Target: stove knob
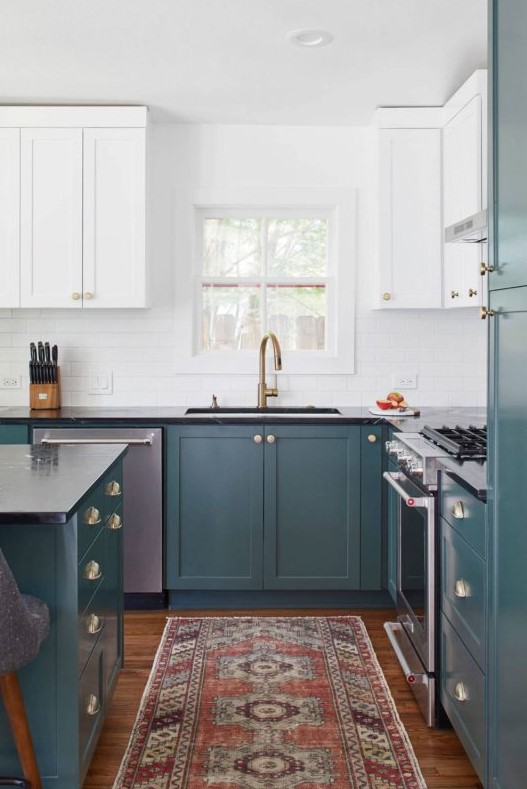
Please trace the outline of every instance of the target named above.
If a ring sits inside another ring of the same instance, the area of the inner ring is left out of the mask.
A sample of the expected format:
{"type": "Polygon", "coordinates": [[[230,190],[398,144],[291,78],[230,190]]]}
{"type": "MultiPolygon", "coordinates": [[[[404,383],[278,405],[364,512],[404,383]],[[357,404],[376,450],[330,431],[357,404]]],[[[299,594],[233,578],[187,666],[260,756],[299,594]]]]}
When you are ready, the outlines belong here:
{"type": "Polygon", "coordinates": [[[408,470],[414,475],[419,477],[423,476],[423,467],[420,465],[418,460],[414,460],[409,464],[409,468],[408,470]]]}

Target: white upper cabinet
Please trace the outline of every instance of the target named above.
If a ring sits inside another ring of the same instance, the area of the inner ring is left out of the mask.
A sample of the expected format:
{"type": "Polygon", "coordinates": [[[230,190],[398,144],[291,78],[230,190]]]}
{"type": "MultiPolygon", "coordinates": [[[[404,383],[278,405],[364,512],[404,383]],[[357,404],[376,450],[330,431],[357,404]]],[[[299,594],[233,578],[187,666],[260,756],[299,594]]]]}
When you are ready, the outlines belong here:
{"type": "Polygon", "coordinates": [[[83,242],[83,306],[87,308],[110,307],[146,307],[145,202],[145,157],[146,129],[129,129],[84,129],[83,242]]]}
{"type": "Polygon", "coordinates": [[[0,138],[0,167],[10,178],[1,178],[0,197],[3,218],[0,227],[0,248],[13,263],[13,272],[0,271],[1,290],[2,306],[50,308],[125,308],[147,307],[145,230],[146,208],[146,108],[62,107],[0,107],[0,126],[21,126],[5,130],[6,136],[0,138]],[[18,236],[20,240],[20,254],[17,245],[18,236]],[[17,146],[20,135],[20,154],[17,146]]]}
{"type": "Polygon", "coordinates": [[[21,307],[64,307],[81,306],[82,278],[82,129],[36,128],[21,130],[21,307]]]}
{"type": "Polygon", "coordinates": [[[20,193],[20,172],[19,165],[20,133],[18,129],[0,128],[0,280],[0,307],[18,307],[20,298],[19,293],[19,233],[20,219],[19,215],[20,193]]]}
{"type": "MultiPolygon", "coordinates": [[[[445,227],[461,222],[487,207],[487,71],[478,69],[445,105],[445,123],[443,131],[443,214],[445,227]]],[[[486,254],[486,244],[458,242],[444,244],[444,303],[446,307],[480,306],[484,300],[485,281],[480,277],[480,265],[486,254]]]]}
{"type": "Polygon", "coordinates": [[[379,152],[380,159],[379,204],[380,208],[379,265],[380,281],[376,306],[386,308],[438,308],[442,306],[442,252],[441,181],[441,128],[381,128],[379,152]]]}

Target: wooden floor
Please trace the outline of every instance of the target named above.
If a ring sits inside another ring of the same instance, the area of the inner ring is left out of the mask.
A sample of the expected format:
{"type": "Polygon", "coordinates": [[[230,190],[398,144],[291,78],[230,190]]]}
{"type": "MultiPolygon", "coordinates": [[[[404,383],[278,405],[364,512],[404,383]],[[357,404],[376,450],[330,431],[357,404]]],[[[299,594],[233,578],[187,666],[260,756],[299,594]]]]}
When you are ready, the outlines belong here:
{"type": "MultiPolygon", "coordinates": [[[[392,611],[318,609],[297,611],[207,611],[177,612],[179,616],[280,615],[342,615],[357,614],[363,618],[402,720],[407,730],[429,789],[449,789],[482,788],[453,730],[434,730],[427,728],[415,703],[383,629],[383,623],[393,617],[392,611]]],[[[153,612],[125,612],[125,666],[120,675],[115,693],[83,789],[111,789],[113,782],[126,747],[157,647],[164,629],[167,616],[176,612],[157,611],[153,612]]]]}

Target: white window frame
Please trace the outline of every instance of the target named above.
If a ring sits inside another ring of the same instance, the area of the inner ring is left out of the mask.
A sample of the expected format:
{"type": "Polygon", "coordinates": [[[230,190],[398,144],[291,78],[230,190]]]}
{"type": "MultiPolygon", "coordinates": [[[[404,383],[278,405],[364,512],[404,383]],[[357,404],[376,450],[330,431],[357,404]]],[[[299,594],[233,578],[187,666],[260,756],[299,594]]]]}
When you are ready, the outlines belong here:
{"type": "MultiPolygon", "coordinates": [[[[197,190],[186,200],[180,200],[176,218],[176,319],[175,324],[178,370],[183,373],[223,374],[257,374],[257,350],[215,351],[202,351],[200,346],[201,282],[202,217],[208,212],[227,216],[229,211],[254,216],[260,211],[298,216],[317,215],[328,219],[328,269],[326,277],[312,278],[318,282],[327,281],[326,350],[302,350],[282,351],[282,374],[350,374],[354,372],[354,323],[355,305],[356,203],[354,190],[336,188],[238,189],[233,187],[228,189],[197,190]]],[[[302,278],[282,278],[292,282],[306,281],[302,278]]],[[[272,282],[283,279],[272,277],[272,282]]]]}

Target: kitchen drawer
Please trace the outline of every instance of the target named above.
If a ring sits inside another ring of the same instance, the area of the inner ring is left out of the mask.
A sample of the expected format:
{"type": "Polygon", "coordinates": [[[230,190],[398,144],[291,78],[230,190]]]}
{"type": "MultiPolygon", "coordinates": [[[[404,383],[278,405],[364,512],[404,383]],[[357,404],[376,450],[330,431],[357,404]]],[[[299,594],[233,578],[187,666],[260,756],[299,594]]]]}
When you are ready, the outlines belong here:
{"type": "Polygon", "coordinates": [[[459,535],[445,520],[441,518],[441,603],[443,611],[481,668],[485,671],[486,663],[485,649],[486,633],[486,606],[485,593],[486,567],[483,560],[459,535]]]}
{"type": "Polygon", "coordinates": [[[102,583],[108,568],[108,536],[112,530],[103,528],[97,539],[89,548],[79,563],[78,606],[79,614],[82,614],[86,609],[91,599],[99,587],[102,583]]]}
{"type": "Polygon", "coordinates": [[[92,652],[102,635],[106,627],[107,621],[107,596],[106,581],[104,578],[97,588],[85,610],[79,613],[78,620],[78,655],[79,675],[81,675],[92,652]]]}
{"type": "Polygon", "coordinates": [[[105,700],[103,687],[104,667],[104,658],[103,641],[101,638],[92,653],[89,660],[79,681],[78,699],[79,709],[79,755],[81,767],[81,776],[84,778],[102,723],[104,704],[105,700]]]}
{"type": "Polygon", "coordinates": [[[452,526],[471,546],[478,553],[484,558],[486,557],[485,520],[486,507],[484,503],[473,496],[460,485],[453,480],[447,473],[441,473],[440,513],[452,526]]]}
{"type": "Polygon", "coordinates": [[[446,712],[481,781],[485,784],[486,740],[486,678],[443,613],[441,617],[441,701],[446,712]]]}
{"type": "Polygon", "coordinates": [[[118,468],[114,468],[105,478],[102,487],[103,488],[104,506],[107,513],[114,510],[123,499],[123,489],[122,468],[121,464],[118,468]]]}
{"type": "Polygon", "coordinates": [[[87,498],[79,510],[78,515],[78,557],[80,561],[90,546],[98,536],[104,525],[104,520],[105,500],[103,496],[103,488],[99,485],[87,498]]]}

